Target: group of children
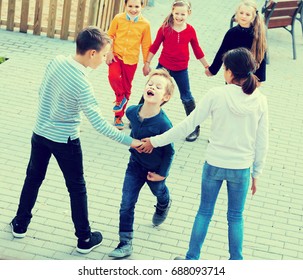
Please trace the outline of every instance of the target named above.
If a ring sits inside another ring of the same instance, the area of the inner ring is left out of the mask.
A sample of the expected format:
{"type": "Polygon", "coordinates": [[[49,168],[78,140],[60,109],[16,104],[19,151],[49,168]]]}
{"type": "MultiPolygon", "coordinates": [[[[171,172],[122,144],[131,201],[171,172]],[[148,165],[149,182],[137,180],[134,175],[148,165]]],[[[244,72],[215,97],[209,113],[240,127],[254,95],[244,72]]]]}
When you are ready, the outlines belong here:
{"type": "Polygon", "coordinates": [[[172,201],[166,181],[174,155],[173,141],[184,138],[188,141],[194,141],[199,137],[201,123],[210,115],[213,122],[203,170],[200,206],[194,224],[186,259],[198,259],[223,179],[227,181],[228,197],[228,214],[230,259],[242,259],[243,223],[242,215],[251,174],[252,178],[252,193],[256,193],[257,177],[262,171],[266,155],[268,131],[266,98],[257,89],[266,76],[264,58],[266,47],[264,28],[254,0],[243,0],[235,11],[238,25],[227,32],[211,66],[207,62],[193,26],[186,22],[191,12],[190,1],[177,0],[173,2],[171,11],[159,29],[152,44],[149,22],[142,16],[143,0],[125,0],[125,11],[114,17],[107,34],[94,27],[83,28],[76,40],[76,55],[68,57],[59,56],[49,63],[39,91],[39,105],[36,125],[33,132],[31,154],[16,216],[11,222],[12,234],[18,238],[25,237],[38,193],[46,173],[50,157],[54,155],[64,176],[70,197],[71,213],[78,242],[76,249],[81,253],[88,253],[102,243],[102,233],[91,231],[88,220],[87,197],[84,177],[81,144],[79,139],[80,117],[81,110],[97,131],[123,144],[130,146],[130,156],[123,183],[119,225],[119,244],[108,256],[120,258],[132,255],[134,210],[141,189],[146,182],[157,201],[152,221],[155,227],[164,222],[168,214],[172,201]],[[87,78],[87,67],[95,69],[105,60],[108,65],[108,78],[116,97],[114,108],[114,127],[102,117],[91,85],[87,78]],[[191,93],[188,72],[189,44],[191,44],[195,57],[202,63],[207,76],[216,75],[223,62],[226,85],[210,90],[197,105],[191,93]],[[175,80],[187,117],[174,127],[161,107],[172,97],[175,80]],[[141,47],[144,62],[143,75],[148,77],[143,95],[138,105],[127,106],[131,95],[132,84],[139,59],[141,47]],[[151,70],[150,63],[162,43],[162,50],[156,70],[151,70]],[[130,121],[131,133],[128,137],[121,131],[124,125],[122,118],[125,114],[130,121]]]}

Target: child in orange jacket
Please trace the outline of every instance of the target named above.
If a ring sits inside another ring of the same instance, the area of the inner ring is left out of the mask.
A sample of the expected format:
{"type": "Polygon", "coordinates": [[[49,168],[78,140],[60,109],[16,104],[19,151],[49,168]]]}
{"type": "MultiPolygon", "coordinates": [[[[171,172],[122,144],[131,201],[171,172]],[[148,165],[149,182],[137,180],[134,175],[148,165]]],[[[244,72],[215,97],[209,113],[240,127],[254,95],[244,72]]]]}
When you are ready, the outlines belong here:
{"type": "Polygon", "coordinates": [[[148,53],[151,43],[151,38],[150,23],[141,14],[143,6],[143,0],[125,0],[125,12],[117,14],[112,21],[107,34],[113,39],[113,46],[112,50],[107,57],[107,63],[109,66],[109,75],[108,73],[109,82],[116,96],[115,105],[113,109],[115,115],[114,124],[118,129],[123,129],[124,125],[122,119],[124,115],[127,104],[131,94],[132,83],[139,59],[140,51],[140,46],[141,46],[144,63],[143,73],[146,77],[149,71],[149,66],[147,60],[148,53]]]}

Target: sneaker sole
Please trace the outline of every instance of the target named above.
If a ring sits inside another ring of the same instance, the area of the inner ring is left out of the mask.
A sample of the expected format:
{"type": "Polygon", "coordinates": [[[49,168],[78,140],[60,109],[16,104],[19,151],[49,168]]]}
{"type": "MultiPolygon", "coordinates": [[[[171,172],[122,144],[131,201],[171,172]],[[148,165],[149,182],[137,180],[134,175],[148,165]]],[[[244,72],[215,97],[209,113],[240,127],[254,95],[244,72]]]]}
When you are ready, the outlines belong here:
{"type": "Polygon", "coordinates": [[[160,225],[164,223],[167,217],[167,215],[162,221],[157,223],[157,222],[152,221],[153,226],[155,227],[160,225]]]}
{"type": "Polygon", "coordinates": [[[130,256],[132,253],[131,251],[130,253],[129,253],[122,255],[117,255],[109,253],[108,256],[109,257],[116,258],[120,258],[118,259],[130,256]]]}
{"type": "Polygon", "coordinates": [[[154,223],[153,221],[153,226],[156,227],[164,223],[165,220],[164,220],[160,223],[154,223]]]}
{"type": "Polygon", "coordinates": [[[18,233],[14,232],[12,223],[10,223],[11,229],[11,231],[14,237],[19,238],[24,238],[26,236],[26,232],[24,233],[18,233]]]}
{"type": "Polygon", "coordinates": [[[112,125],[119,130],[123,130],[124,129],[124,125],[120,126],[121,125],[114,125],[116,124],[112,125]]]}
{"type": "Polygon", "coordinates": [[[82,254],[86,254],[91,252],[92,250],[101,245],[102,241],[101,239],[100,243],[99,243],[92,247],[88,249],[82,249],[78,247],[76,247],[77,252],[81,253],[82,254]]]}
{"type": "Polygon", "coordinates": [[[118,130],[123,130],[124,128],[125,127],[121,127],[115,126],[118,130]]]}

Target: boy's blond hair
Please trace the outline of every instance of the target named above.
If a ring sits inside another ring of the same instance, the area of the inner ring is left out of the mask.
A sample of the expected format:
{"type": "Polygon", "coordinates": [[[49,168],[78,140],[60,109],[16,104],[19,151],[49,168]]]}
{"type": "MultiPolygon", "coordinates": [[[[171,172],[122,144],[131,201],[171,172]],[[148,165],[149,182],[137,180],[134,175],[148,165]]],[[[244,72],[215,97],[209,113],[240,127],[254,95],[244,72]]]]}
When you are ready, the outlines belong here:
{"type": "MultiPolygon", "coordinates": [[[[151,71],[148,77],[148,79],[146,83],[147,84],[151,78],[151,77],[156,76],[161,76],[167,79],[167,83],[165,91],[165,95],[170,97],[171,98],[173,94],[174,90],[174,85],[173,80],[171,76],[168,71],[164,68],[159,68],[161,69],[156,69],[151,71]]],[[[164,102],[164,103],[160,105],[162,105],[167,102],[164,102]]]]}

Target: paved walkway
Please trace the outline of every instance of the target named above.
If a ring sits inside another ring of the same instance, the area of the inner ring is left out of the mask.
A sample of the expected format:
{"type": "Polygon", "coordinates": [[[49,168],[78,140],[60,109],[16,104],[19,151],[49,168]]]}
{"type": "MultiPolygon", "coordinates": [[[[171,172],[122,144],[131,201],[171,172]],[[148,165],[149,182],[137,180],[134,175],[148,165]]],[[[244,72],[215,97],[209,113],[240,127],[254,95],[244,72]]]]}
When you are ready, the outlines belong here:
{"type": "MultiPolygon", "coordinates": [[[[62,176],[56,162],[52,160],[33,212],[33,217],[26,239],[13,239],[9,224],[16,211],[30,151],[30,139],[36,114],[38,88],[46,65],[56,54],[73,54],[75,46],[73,42],[6,31],[0,29],[0,56],[9,57],[8,61],[0,65],[0,182],[0,258],[11,259],[83,259],[93,260],[108,259],[107,253],[118,244],[118,215],[123,178],[129,155],[128,149],[98,134],[84,118],[82,126],[82,141],[89,202],[89,213],[92,229],[102,231],[104,236],[103,244],[86,256],[75,252],[76,239],[70,216],[69,200],[62,176]]],[[[246,259],[256,260],[260,259],[283,260],[303,259],[303,220],[302,216],[303,186],[303,153],[302,149],[303,113],[303,39],[301,30],[297,21],[296,28],[297,61],[292,59],[291,38],[285,30],[270,30],[268,34],[271,60],[268,66],[267,81],[261,88],[268,98],[270,113],[270,149],[264,174],[260,180],[257,194],[253,198],[248,194],[245,215],[245,230],[244,255],[246,259]]],[[[168,181],[173,201],[170,214],[165,223],[157,228],[152,227],[151,222],[155,201],[148,188],[143,189],[136,208],[134,250],[131,259],[170,259],[186,252],[194,217],[199,203],[201,172],[209,132],[210,120],[202,124],[201,137],[195,143],[181,142],[175,144],[176,154],[168,181]]],[[[229,25],[229,21],[238,0],[223,1],[219,0],[206,1],[192,0],[193,12],[189,21],[196,29],[202,46],[210,64],[229,25]]],[[[228,250],[226,216],[226,191],[224,187],[218,199],[216,209],[202,253],[202,259],[228,259],[228,250]]],[[[211,87],[223,84],[222,71],[215,77],[207,78],[201,65],[192,55],[189,68],[192,91],[198,101],[211,87]]],[[[103,65],[90,76],[105,116],[111,121],[113,117],[111,110],[114,97],[107,80],[107,66],[103,65]]],[[[154,7],[145,8],[144,15],[153,22],[152,30],[154,35],[165,16],[169,13],[171,1],[157,0],[154,7]]],[[[175,96],[164,108],[175,125],[185,116],[177,91],[175,96]]],[[[145,84],[140,64],[134,82],[131,104],[136,104],[145,84]]],[[[156,67],[156,58],[152,66],[156,67]]]]}

